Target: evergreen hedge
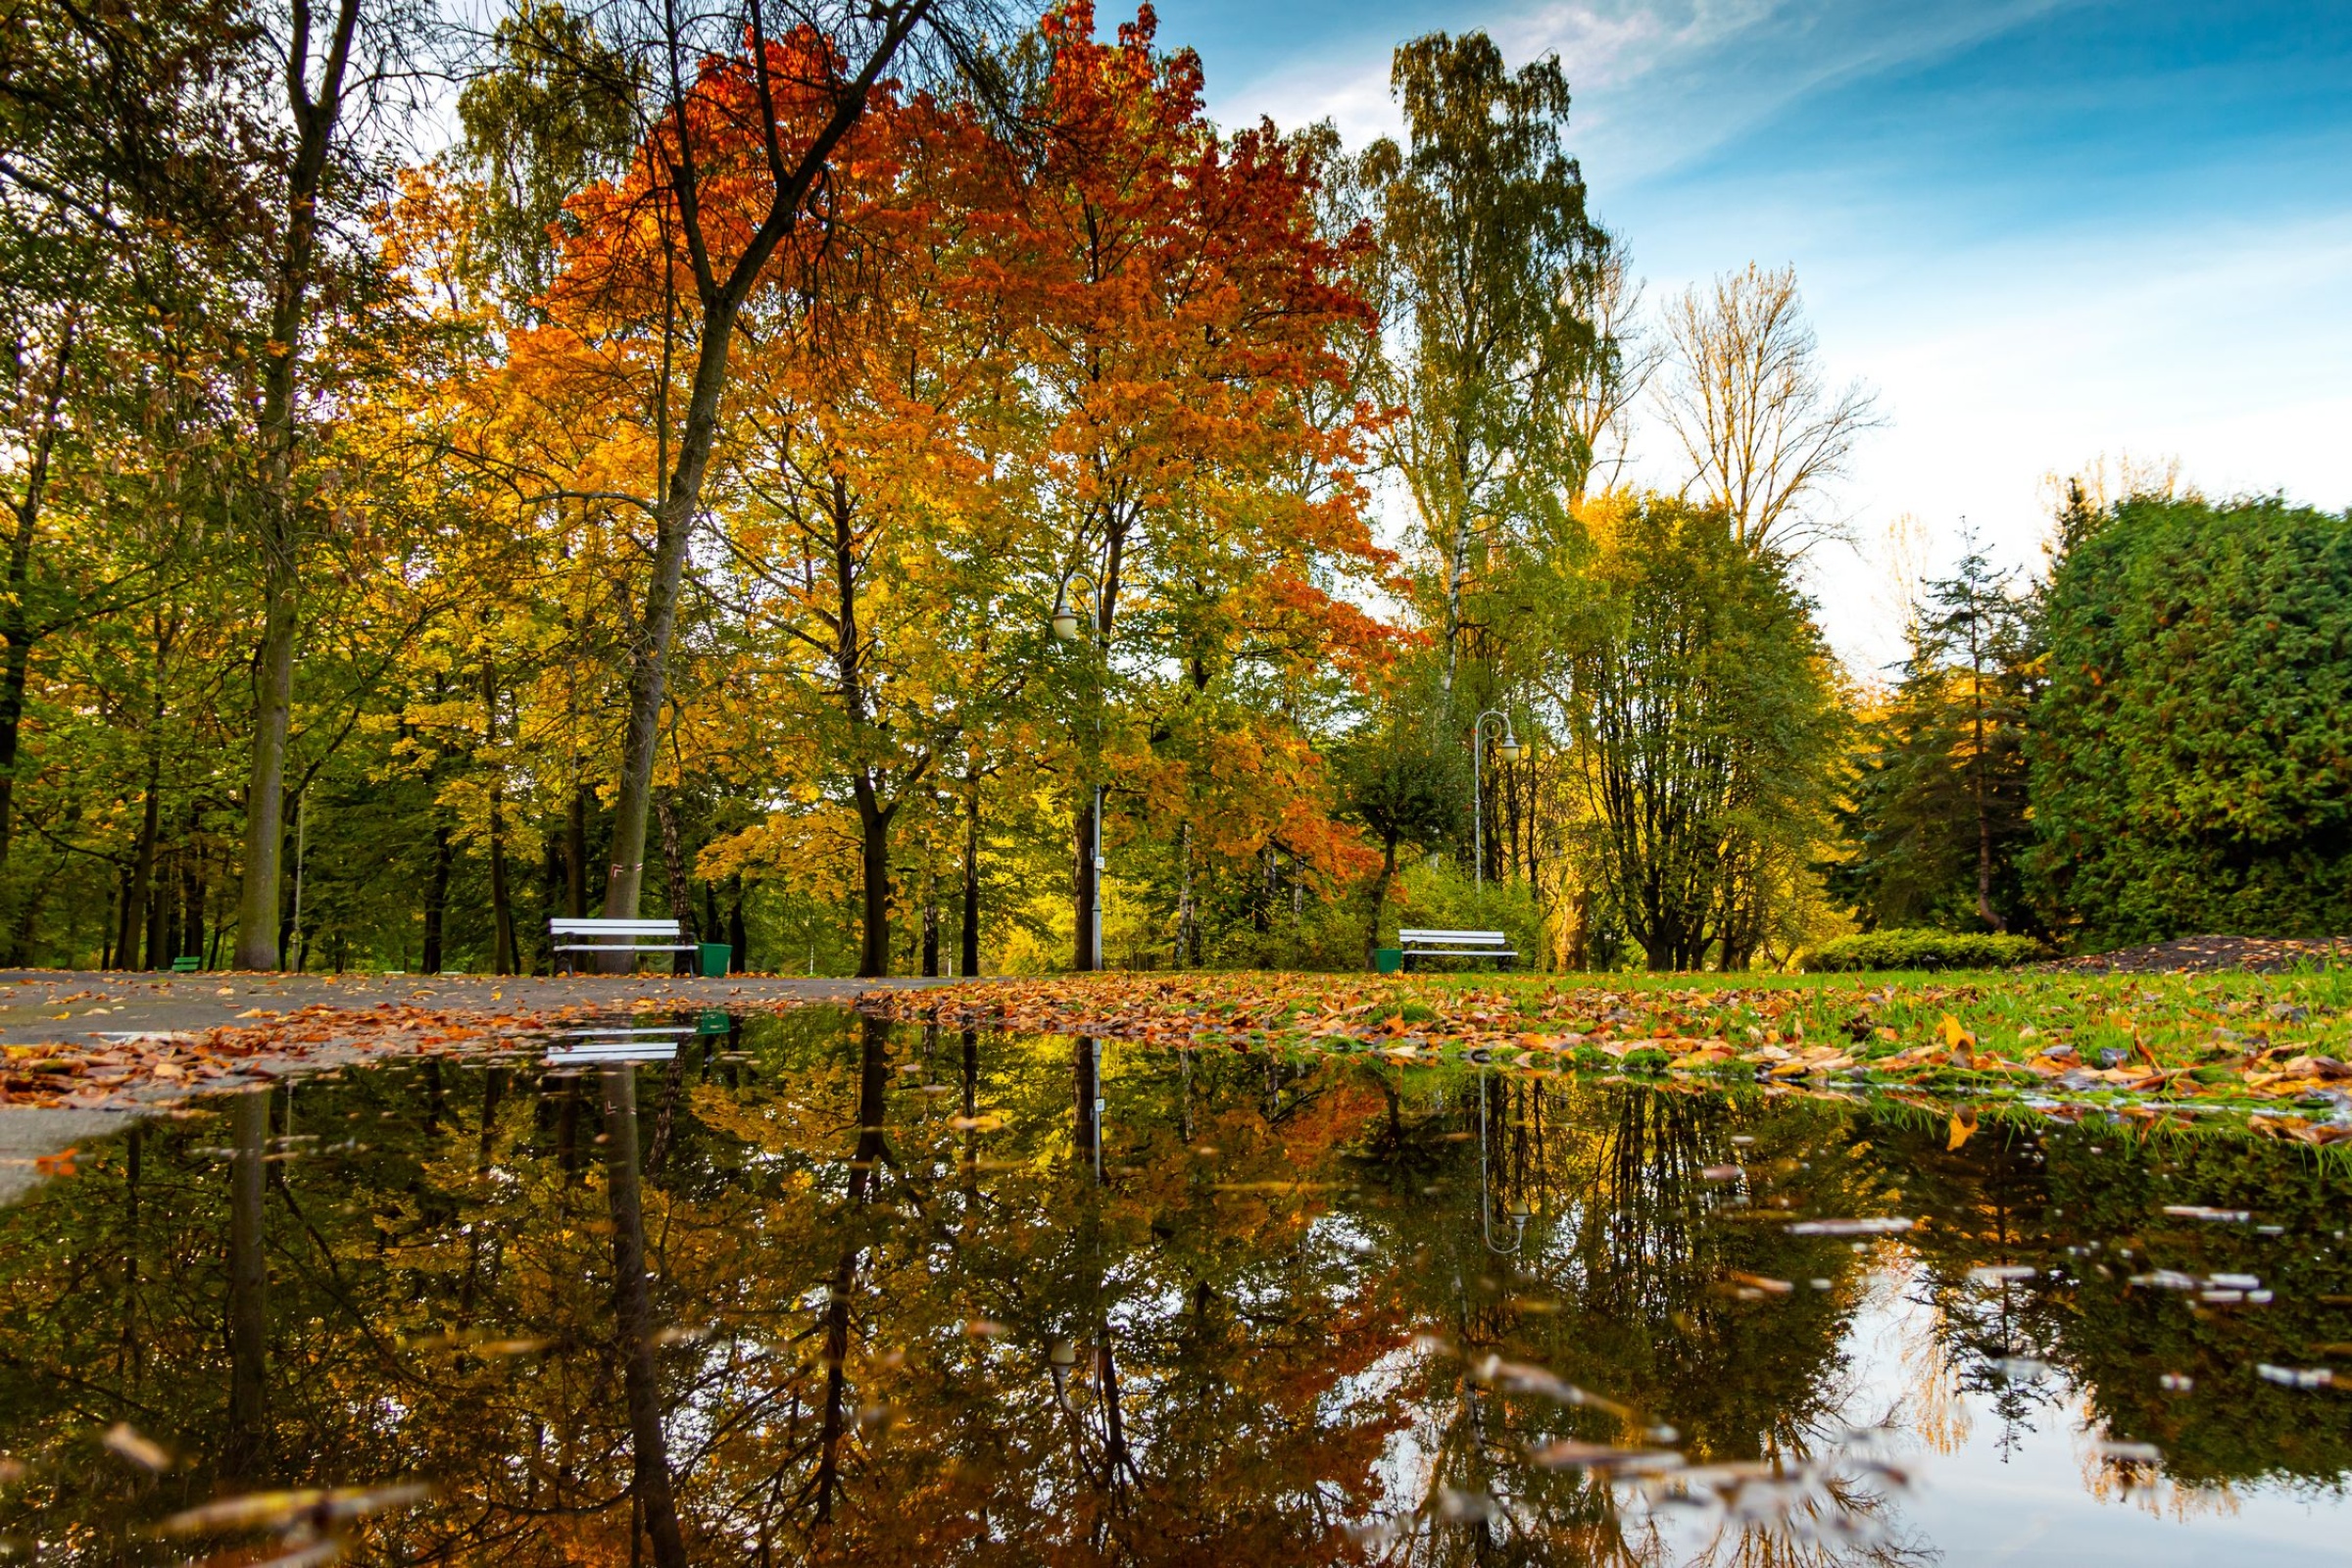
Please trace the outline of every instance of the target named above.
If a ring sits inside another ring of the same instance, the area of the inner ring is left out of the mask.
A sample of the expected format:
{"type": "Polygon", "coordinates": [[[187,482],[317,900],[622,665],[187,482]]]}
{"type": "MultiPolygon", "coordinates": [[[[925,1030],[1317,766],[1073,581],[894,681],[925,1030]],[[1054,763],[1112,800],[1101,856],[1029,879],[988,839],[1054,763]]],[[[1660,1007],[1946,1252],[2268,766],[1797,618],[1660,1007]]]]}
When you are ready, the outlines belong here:
{"type": "Polygon", "coordinates": [[[1805,955],[1804,967],[1807,972],[1822,972],[2009,967],[2048,956],[2045,949],[2034,939],[2022,936],[1949,932],[1921,929],[1893,929],[1836,938],[1805,955]]]}

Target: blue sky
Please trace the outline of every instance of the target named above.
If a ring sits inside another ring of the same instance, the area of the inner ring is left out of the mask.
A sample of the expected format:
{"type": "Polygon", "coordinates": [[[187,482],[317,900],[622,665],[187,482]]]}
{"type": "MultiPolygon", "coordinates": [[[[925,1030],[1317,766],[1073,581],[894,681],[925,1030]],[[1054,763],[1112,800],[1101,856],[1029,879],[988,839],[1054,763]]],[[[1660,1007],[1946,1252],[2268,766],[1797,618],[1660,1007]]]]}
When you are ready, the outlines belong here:
{"type": "MultiPolygon", "coordinates": [[[[2034,564],[2047,518],[2042,476],[2098,459],[2175,460],[2207,492],[2275,491],[2336,511],[2352,504],[2352,2],[2136,0],[1493,0],[1489,3],[1167,0],[1160,39],[1202,54],[1213,113],[1229,124],[1268,115],[1287,127],[1328,116],[1356,143],[1397,126],[1386,74],[1395,43],[1428,29],[1487,29],[1513,61],[1558,52],[1576,97],[1571,135],[1600,219],[1627,241],[1654,298],[1747,261],[1795,265],[1833,371],[1875,386],[1890,424],[1869,439],[1839,499],[1864,548],[1824,547],[1810,566],[1831,634],[1861,673],[1893,654],[1897,620],[1882,545],[1887,523],[1907,513],[1926,525],[1933,566],[1947,562],[1965,519],[1998,559],[2034,564]]],[[[1641,444],[1656,479],[1671,478],[1660,443],[1641,444]]]]}

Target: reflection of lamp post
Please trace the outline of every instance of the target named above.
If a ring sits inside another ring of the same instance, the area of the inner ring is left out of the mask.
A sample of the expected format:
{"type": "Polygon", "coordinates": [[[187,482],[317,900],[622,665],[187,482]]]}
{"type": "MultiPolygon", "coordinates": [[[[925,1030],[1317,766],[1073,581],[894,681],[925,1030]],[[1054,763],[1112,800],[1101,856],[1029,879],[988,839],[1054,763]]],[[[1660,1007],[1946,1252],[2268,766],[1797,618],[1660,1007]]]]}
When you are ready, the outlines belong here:
{"type": "Polygon", "coordinates": [[[1506,1212],[1513,1225],[1513,1237],[1508,1247],[1496,1246],[1491,1229],[1492,1205],[1490,1200],[1488,1152],[1487,1077],[1482,1067],[1477,1088],[1480,1111],[1481,1201],[1482,1243],[1490,1251],[1504,1255],[1516,1255],[1523,1247],[1525,1229],[1532,1212],[1523,1198],[1512,1200],[1506,1206],[1506,1212]]]}
{"type": "Polygon", "coordinates": [[[1489,720],[1500,721],[1501,731],[1498,752],[1504,763],[1516,762],[1523,750],[1515,738],[1509,716],[1500,710],[1490,710],[1480,713],[1474,723],[1473,741],[1474,759],[1474,855],[1475,884],[1483,888],[1483,753],[1489,720]]]}
{"type": "MultiPolygon", "coordinates": [[[[1104,788],[1099,779],[1093,783],[1089,841],[1081,857],[1081,896],[1086,906],[1087,945],[1082,969],[1102,969],[1102,822],[1104,788]]],[[[1078,641],[1081,617],[1070,606],[1067,595],[1071,581],[1084,581],[1097,605],[1094,624],[1100,632],[1102,590],[1099,580],[1084,571],[1072,572],[1058,588],[1051,624],[1054,636],[1065,643],[1078,641]]],[[[1098,755],[1100,751],[1103,671],[1099,671],[1095,691],[1095,723],[1098,755]]]]}

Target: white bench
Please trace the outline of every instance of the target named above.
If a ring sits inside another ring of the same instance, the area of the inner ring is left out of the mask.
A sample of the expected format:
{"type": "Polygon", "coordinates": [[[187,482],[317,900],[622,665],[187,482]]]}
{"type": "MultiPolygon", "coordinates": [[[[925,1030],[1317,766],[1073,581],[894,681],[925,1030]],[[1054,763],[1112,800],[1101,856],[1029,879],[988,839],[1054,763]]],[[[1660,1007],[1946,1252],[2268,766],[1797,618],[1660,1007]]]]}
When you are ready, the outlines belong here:
{"type": "Polygon", "coordinates": [[[683,929],[677,920],[557,917],[550,919],[551,954],[560,955],[625,953],[633,956],[637,954],[694,952],[697,945],[679,941],[683,929]],[[566,942],[565,938],[586,939],[566,942]]]}
{"type": "Polygon", "coordinates": [[[1488,958],[1494,960],[1498,968],[1506,968],[1518,955],[1508,947],[1509,938],[1506,932],[1408,928],[1399,931],[1402,968],[1410,971],[1414,957],[1488,958]]]}

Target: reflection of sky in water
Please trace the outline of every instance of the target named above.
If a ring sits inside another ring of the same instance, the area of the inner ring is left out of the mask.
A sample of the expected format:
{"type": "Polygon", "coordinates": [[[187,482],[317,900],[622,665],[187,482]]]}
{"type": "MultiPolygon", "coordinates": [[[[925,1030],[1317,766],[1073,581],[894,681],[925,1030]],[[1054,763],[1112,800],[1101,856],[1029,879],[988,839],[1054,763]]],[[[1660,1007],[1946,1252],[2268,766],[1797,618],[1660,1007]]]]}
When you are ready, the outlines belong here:
{"type": "MultiPolygon", "coordinates": [[[[2177,1488],[2167,1479],[2128,1493],[2103,1477],[2083,1400],[2055,1371],[2045,1374],[2060,1396],[2036,1405],[2026,1422],[2005,1422],[1986,1396],[1958,1389],[1932,1342],[1934,1308],[1922,1303],[1913,1271],[1901,1266],[1880,1273],[1844,1343],[1858,1381],[1849,1412],[1856,1420],[1886,1412],[1902,1434],[1891,1449],[1917,1464],[1917,1482],[1898,1503],[1899,1517],[1938,1546],[1951,1564],[2211,1563],[2343,1564],[2349,1555],[2341,1507],[2278,1484],[2237,1485],[2228,1490],[2177,1488]],[[2203,1527],[2221,1516],[2229,1521],[2228,1543],[2209,1540],[2203,1527]]],[[[2340,1403],[2321,1393],[2311,1407],[2314,1421],[2342,1420],[2340,1403]]]]}

